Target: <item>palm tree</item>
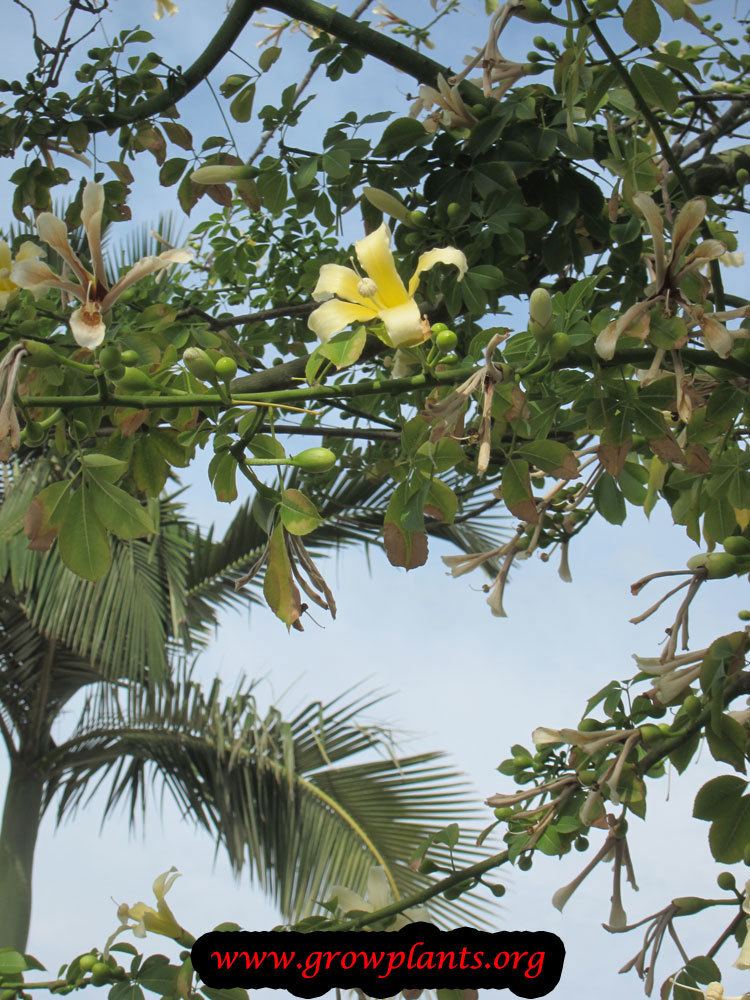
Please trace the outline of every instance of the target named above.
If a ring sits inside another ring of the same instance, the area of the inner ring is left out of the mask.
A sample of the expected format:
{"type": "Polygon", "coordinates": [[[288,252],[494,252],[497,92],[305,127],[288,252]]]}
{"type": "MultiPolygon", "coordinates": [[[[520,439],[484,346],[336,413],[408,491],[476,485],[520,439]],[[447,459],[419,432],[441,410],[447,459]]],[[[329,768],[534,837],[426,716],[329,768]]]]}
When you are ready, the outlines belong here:
{"type": "MultiPolygon", "coordinates": [[[[236,593],[233,582],[256,560],[267,540],[247,504],[241,507],[221,541],[190,523],[175,497],[160,500],[158,530],[151,539],[115,543],[111,570],[94,585],[78,579],[62,564],[55,549],[47,553],[30,551],[20,530],[30,499],[55,471],[43,457],[22,467],[6,467],[0,515],[0,732],[10,759],[10,775],[0,829],[0,944],[24,950],[31,912],[33,856],[41,818],[57,798],[57,823],[105,780],[110,782],[105,818],[120,800],[128,799],[132,824],[149,781],[158,776],[187,814],[224,845],[237,875],[246,862],[260,885],[275,898],[285,920],[305,916],[336,882],[361,892],[372,863],[383,865],[398,892],[413,890],[422,879],[404,863],[419,842],[450,820],[472,822],[473,814],[466,783],[434,753],[397,758],[387,731],[363,727],[354,720],[375,701],[358,697],[310,706],[289,721],[275,708],[261,718],[248,683],[240,679],[235,695],[223,699],[217,681],[207,693],[192,679],[184,659],[204,647],[222,608],[256,599],[253,591],[236,593]],[[57,744],[52,726],[75,694],[89,690],[81,717],[71,737],[57,744]]],[[[313,537],[318,551],[353,543],[376,544],[387,492],[384,486],[349,473],[334,484],[320,510],[328,519],[313,537]]],[[[495,546],[503,526],[478,498],[479,519],[431,529],[468,552],[495,546]]],[[[453,852],[457,862],[473,857],[471,847],[453,852]]],[[[462,912],[477,913],[475,902],[462,912]]]]}

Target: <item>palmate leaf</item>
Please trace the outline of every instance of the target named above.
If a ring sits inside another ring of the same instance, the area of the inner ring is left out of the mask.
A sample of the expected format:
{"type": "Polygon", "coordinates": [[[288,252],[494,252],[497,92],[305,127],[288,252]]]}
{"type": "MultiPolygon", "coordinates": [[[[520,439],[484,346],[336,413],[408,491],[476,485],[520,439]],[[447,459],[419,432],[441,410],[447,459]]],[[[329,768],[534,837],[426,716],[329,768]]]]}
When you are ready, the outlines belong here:
{"type": "MultiPolygon", "coordinates": [[[[127,802],[131,824],[145,808],[146,790],[159,777],[181,810],[225,846],[236,874],[247,864],[253,879],[276,901],[285,919],[293,921],[318,910],[335,883],[363,892],[371,865],[384,865],[402,895],[428,883],[405,864],[424,839],[451,820],[461,823],[465,844],[473,842],[474,800],[464,780],[433,753],[396,757],[387,732],[354,722],[381,699],[370,696],[311,705],[287,723],[276,708],[260,716],[250,685],[241,681],[234,696],[223,698],[217,681],[207,694],[185,672],[180,680],[158,688],[130,686],[105,719],[99,711],[86,711],[71,738],[48,754],[43,763],[49,775],[46,804],[56,797],[58,822],[106,782],[109,787],[104,819],[123,801],[127,802]]],[[[489,909],[480,901],[467,896],[462,906],[434,903],[437,921],[487,922],[489,909]]],[[[457,865],[479,859],[478,850],[461,845],[453,853],[457,865]]]]}

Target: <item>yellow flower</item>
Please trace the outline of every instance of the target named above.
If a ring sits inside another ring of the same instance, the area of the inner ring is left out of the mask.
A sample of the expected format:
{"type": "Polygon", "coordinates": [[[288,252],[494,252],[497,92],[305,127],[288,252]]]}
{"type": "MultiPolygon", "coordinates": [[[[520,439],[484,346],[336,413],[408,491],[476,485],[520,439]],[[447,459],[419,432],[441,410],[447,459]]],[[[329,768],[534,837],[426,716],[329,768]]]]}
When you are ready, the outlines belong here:
{"type": "Polygon", "coordinates": [[[156,910],[141,901],[133,905],[121,904],[118,908],[118,917],[124,925],[129,919],[136,922],[130,928],[136,937],[144,938],[147,930],[178,941],[185,934],[165,900],[165,895],[171,888],[179,873],[174,866],[157,877],[153,884],[153,889],[157,902],[156,910]]]}
{"type": "Polygon", "coordinates": [[[417,117],[424,110],[428,110],[437,104],[439,110],[430,115],[423,123],[425,130],[431,133],[435,133],[441,124],[447,128],[470,129],[477,124],[477,119],[469,110],[461,97],[458,86],[451,87],[442,75],[437,76],[438,89],[425,85],[420,86],[418,99],[412,106],[409,117],[417,117]]]}
{"type": "MultiPolygon", "coordinates": [[[[395,901],[386,870],[380,866],[373,866],[368,875],[366,897],[364,898],[346,887],[334,886],[331,891],[331,897],[336,899],[339,908],[344,914],[353,911],[375,912],[389,905],[395,901]]],[[[392,929],[398,930],[406,926],[411,922],[422,921],[429,921],[429,912],[423,907],[413,907],[397,915],[392,925],[392,929]]]]}
{"type": "Polygon", "coordinates": [[[414,297],[422,273],[440,263],[456,267],[461,281],[468,268],[464,253],[453,247],[434,249],[422,254],[406,289],[398,273],[390,247],[390,231],[385,222],[375,231],[354,245],[357,257],[367,276],[363,278],[354,269],[335,264],[323,265],[313,296],[314,301],[324,303],[309,316],[308,327],[324,342],[353,323],[381,320],[385,326],[389,344],[397,348],[413,346],[427,339],[429,334],[414,297]]]}
{"type": "MultiPolygon", "coordinates": [[[[19,286],[11,279],[11,269],[13,265],[13,261],[10,248],[6,241],[0,240],[0,308],[4,308],[12,295],[16,292],[19,286]]],[[[44,251],[31,241],[26,241],[20,246],[14,261],[19,262],[44,256],[44,251]]]]}
{"type": "Polygon", "coordinates": [[[155,0],[156,4],[156,8],[153,16],[157,20],[161,20],[166,15],[172,16],[178,12],[179,8],[173,0],[155,0]]]}
{"type": "Polygon", "coordinates": [[[11,279],[17,286],[36,292],[51,287],[58,288],[79,300],[83,304],[70,315],[70,326],[75,340],[82,347],[93,349],[103,342],[106,330],[103,316],[129,287],[149,274],[158,272],[177,263],[185,263],[192,259],[192,252],[180,249],[170,249],[156,256],[148,256],[140,260],[110,288],[106,278],[101,242],[104,189],[100,184],[88,182],[83,189],[81,221],[86,234],[91,259],[92,273],[84,266],[69,243],[65,222],[48,212],[39,213],[37,227],[40,238],[56,251],[70,269],[76,281],[65,279],[54,273],[48,265],[37,259],[21,259],[12,268],[11,279]]]}

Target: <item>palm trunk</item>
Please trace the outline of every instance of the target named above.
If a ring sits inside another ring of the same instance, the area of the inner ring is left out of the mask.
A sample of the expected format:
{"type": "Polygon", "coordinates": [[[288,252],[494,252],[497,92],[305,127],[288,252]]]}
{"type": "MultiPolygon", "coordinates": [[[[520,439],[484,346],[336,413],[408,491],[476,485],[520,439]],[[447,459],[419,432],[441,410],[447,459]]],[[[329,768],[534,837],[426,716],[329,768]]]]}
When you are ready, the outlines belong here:
{"type": "Polygon", "coordinates": [[[27,946],[31,912],[32,872],[35,846],[41,820],[44,780],[26,761],[17,757],[12,760],[0,831],[0,948],[9,947],[24,952],[27,946]]]}

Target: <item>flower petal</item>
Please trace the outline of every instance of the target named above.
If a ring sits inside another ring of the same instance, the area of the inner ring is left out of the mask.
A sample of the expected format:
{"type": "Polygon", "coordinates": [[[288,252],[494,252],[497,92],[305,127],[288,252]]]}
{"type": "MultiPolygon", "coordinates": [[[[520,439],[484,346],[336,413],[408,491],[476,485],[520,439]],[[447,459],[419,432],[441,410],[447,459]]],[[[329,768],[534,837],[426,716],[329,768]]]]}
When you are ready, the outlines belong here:
{"type": "Polygon", "coordinates": [[[182,249],[171,249],[156,256],[147,256],[138,261],[112,288],[104,297],[101,303],[102,311],[107,312],[125,290],[148,275],[159,272],[174,265],[191,261],[193,257],[192,252],[182,249]]]}
{"type": "Polygon", "coordinates": [[[418,286],[421,274],[439,264],[443,264],[456,267],[459,272],[458,281],[462,280],[468,268],[468,263],[463,252],[454,247],[447,247],[433,249],[420,255],[416,269],[409,282],[409,294],[413,296],[418,286]]]}
{"type": "Polygon", "coordinates": [[[316,334],[322,342],[326,342],[330,337],[343,330],[348,326],[356,322],[366,322],[378,317],[376,309],[370,307],[332,299],[319,306],[308,318],[308,328],[316,334]]]}
{"type": "Polygon", "coordinates": [[[69,265],[79,280],[85,292],[92,278],[73,250],[69,242],[65,223],[50,212],[42,212],[37,218],[37,228],[40,238],[57,252],[62,259],[69,265]]]}
{"type": "Polygon", "coordinates": [[[0,240],[0,269],[10,269],[12,262],[10,247],[5,240],[0,240]]]}
{"type": "Polygon", "coordinates": [[[379,316],[385,324],[387,334],[391,343],[395,347],[407,347],[417,345],[428,338],[428,334],[422,324],[420,311],[413,297],[400,305],[380,311],[379,316]]]}
{"type": "Polygon", "coordinates": [[[696,198],[689,201],[685,204],[678,214],[675,221],[672,234],[672,253],[671,266],[673,270],[678,264],[686,249],[693,234],[705,217],[707,205],[704,199],[696,198]]]}
{"type": "Polygon", "coordinates": [[[396,269],[394,259],[390,247],[390,230],[384,222],[379,228],[362,240],[355,243],[355,251],[360,262],[367,274],[377,285],[380,299],[385,307],[390,308],[404,304],[408,299],[406,289],[396,269]]]}
{"type": "Polygon", "coordinates": [[[82,202],[81,221],[86,234],[95,277],[100,288],[107,288],[101,244],[102,216],[105,200],[104,187],[98,183],[88,182],[83,189],[82,202]]]}
{"type": "Polygon", "coordinates": [[[373,866],[368,873],[367,886],[367,899],[370,909],[374,911],[378,910],[388,905],[393,901],[393,897],[387,874],[384,868],[380,866],[373,866]]]}
{"type": "Polygon", "coordinates": [[[338,886],[334,886],[330,891],[330,899],[336,898],[340,909],[344,912],[349,912],[354,910],[361,911],[369,911],[373,908],[359,895],[346,887],[338,886]]]}
{"type": "Polygon", "coordinates": [[[85,312],[83,307],[79,307],[70,316],[69,324],[75,340],[82,347],[92,350],[100,345],[104,339],[106,330],[104,322],[98,309],[85,312]]]}
{"type": "Polygon", "coordinates": [[[35,292],[52,287],[65,291],[83,301],[84,295],[80,285],[62,278],[55,274],[49,266],[42,261],[34,259],[25,259],[14,264],[11,273],[11,280],[19,287],[35,292]]]}
{"type": "Polygon", "coordinates": [[[595,341],[595,350],[598,356],[604,360],[611,360],[614,356],[619,335],[616,321],[612,321],[600,332],[595,341]]]}
{"type": "Polygon", "coordinates": [[[337,264],[326,264],[321,267],[318,282],[312,294],[313,301],[322,302],[334,296],[344,300],[362,305],[371,305],[372,301],[361,295],[357,289],[361,279],[353,269],[337,264]]]}
{"type": "Polygon", "coordinates": [[[647,193],[639,192],[633,196],[633,202],[644,217],[651,233],[654,247],[655,279],[658,288],[661,288],[666,269],[665,263],[664,225],[661,213],[653,199],[647,193]]]}
{"type": "Polygon", "coordinates": [[[706,346],[720,357],[725,358],[729,357],[733,347],[734,341],[731,333],[724,325],[709,317],[706,317],[701,324],[701,331],[706,346]]]}
{"type": "Polygon", "coordinates": [[[15,260],[19,262],[27,260],[40,258],[45,256],[45,251],[32,241],[24,241],[19,248],[15,256],[15,260]]]}

